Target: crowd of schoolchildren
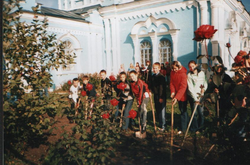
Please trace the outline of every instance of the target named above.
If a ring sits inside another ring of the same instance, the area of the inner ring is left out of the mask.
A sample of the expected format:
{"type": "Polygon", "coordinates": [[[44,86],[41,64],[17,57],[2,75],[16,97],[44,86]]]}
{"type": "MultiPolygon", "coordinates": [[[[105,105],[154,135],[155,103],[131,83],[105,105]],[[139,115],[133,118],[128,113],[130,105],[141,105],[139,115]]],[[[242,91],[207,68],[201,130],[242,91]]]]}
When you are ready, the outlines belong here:
{"type": "MultiPolygon", "coordinates": [[[[223,122],[224,120],[229,124],[236,115],[228,115],[233,106],[236,110],[234,114],[238,113],[240,120],[244,120],[246,123],[248,108],[248,83],[246,82],[249,76],[244,77],[241,73],[243,68],[247,68],[248,62],[248,58],[244,58],[243,66],[237,63],[232,67],[238,69],[235,72],[235,81],[228,75],[226,73],[223,64],[219,64],[210,69],[214,72],[208,79],[204,72],[200,69],[198,64],[193,60],[188,63],[189,72],[179,61],[173,61],[171,64],[167,62],[160,64],[158,61],[151,65],[150,61],[146,61],[146,66],[142,65],[140,66],[138,61],[135,66],[131,63],[127,71],[124,69],[124,65],[121,65],[119,71],[119,80],[108,78],[105,70],[101,70],[99,74],[101,78],[101,96],[103,101],[102,103],[109,109],[110,102],[113,97],[113,89],[116,93],[116,97],[119,101],[115,117],[122,115],[124,121],[122,127],[123,130],[128,130],[130,126],[134,124],[133,120],[128,117],[134,101],[135,101],[138,108],[137,113],[139,120],[138,122],[141,134],[145,134],[147,126],[147,107],[152,95],[154,100],[154,108],[156,111],[156,119],[158,122],[158,131],[165,131],[166,127],[166,108],[167,96],[171,97],[173,106],[177,104],[181,113],[180,116],[180,129],[178,134],[183,134],[187,129],[190,118],[187,111],[187,104],[190,104],[191,111],[196,110],[190,129],[191,132],[198,133],[203,130],[204,122],[204,117],[203,112],[204,108],[203,103],[206,99],[216,104],[218,121],[223,122]],[[169,87],[170,93],[166,92],[169,87]],[[119,111],[119,109],[123,109],[123,111],[119,111]]],[[[72,101],[71,107],[76,109],[79,105],[79,91],[88,96],[89,104],[93,107],[94,101],[97,95],[94,85],[89,82],[89,77],[84,75],[82,86],[77,78],[73,79],[73,83],[70,89],[70,93],[69,97],[72,101]]],[[[241,132],[238,136],[242,136],[244,132],[243,127],[241,127],[241,132]]],[[[91,117],[91,110],[87,116],[91,117]]],[[[248,71],[246,70],[243,72],[248,75],[248,71]]]]}

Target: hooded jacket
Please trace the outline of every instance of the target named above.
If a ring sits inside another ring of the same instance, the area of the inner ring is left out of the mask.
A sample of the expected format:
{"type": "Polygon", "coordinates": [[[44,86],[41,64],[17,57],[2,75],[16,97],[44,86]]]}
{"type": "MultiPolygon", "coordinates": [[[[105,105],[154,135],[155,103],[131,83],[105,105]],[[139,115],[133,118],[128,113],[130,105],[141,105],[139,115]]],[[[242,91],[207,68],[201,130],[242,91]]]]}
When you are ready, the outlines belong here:
{"type": "Polygon", "coordinates": [[[186,68],[182,66],[177,72],[171,71],[170,78],[170,88],[171,94],[174,93],[175,93],[175,98],[179,101],[186,101],[187,99],[187,70],[186,68]]]}
{"type": "Polygon", "coordinates": [[[140,106],[142,102],[145,97],[144,93],[148,92],[149,93],[148,85],[143,81],[140,79],[139,78],[137,82],[132,82],[130,83],[132,91],[134,94],[136,98],[137,102],[138,105],[140,106]]]}

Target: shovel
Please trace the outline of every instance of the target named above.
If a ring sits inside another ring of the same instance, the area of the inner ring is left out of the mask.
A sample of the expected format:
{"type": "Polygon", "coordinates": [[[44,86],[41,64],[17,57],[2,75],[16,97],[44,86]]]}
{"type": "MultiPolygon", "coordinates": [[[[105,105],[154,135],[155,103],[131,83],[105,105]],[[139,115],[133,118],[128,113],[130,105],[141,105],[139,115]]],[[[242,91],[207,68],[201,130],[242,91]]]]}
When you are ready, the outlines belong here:
{"type": "Polygon", "coordinates": [[[146,133],[145,131],[142,135],[141,130],[140,117],[140,108],[138,108],[139,115],[138,116],[139,131],[135,132],[135,135],[136,137],[141,139],[146,138],[146,133]]]}
{"type": "Polygon", "coordinates": [[[173,160],[173,141],[174,127],[174,105],[172,102],[171,113],[171,139],[170,143],[171,147],[170,154],[170,159],[172,163],[173,160]]]}
{"type": "Polygon", "coordinates": [[[152,111],[153,118],[154,128],[155,134],[156,132],[156,130],[155,117],[154,109],[151,96],[150,94],[150,100],[152,111]]]}
{"type": "Polygon", "coordinates": [[[187,135],[191,124],[195,113],[199,104],[197,103],[196,102],[195,107],[193,111],[192,115],[187,128],[183,141],[181,145],[182,146],[183,146],[187,135]]]}
{"type": "Polygon", "coordinates": [[[120,123],[119,127],[122,127],[123,116],[123,112],[125,108],[125,104],[123,104],[122,107],[121,116],[120,123]]]}

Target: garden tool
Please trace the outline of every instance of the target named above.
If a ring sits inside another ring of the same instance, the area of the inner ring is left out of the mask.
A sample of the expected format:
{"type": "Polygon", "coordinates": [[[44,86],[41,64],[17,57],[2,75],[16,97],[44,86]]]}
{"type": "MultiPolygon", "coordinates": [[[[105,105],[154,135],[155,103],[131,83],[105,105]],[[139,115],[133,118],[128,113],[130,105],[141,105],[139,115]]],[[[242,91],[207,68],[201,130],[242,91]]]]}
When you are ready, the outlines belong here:
{"type": "Polygon", "coordinates": [[[88,107],[88,99],[87,101],[88,97],[86,97],[86,101],[85,114],[85,121],[87,119],[88,107]]]}
{"type": "Polygon", "coordinates": [[[143,133],[141,133],[142,127],[141,129],[141,125],[140,121],[141,123],[140,118],[140,113],[141,115],[140,110],[140,106],[138,109],[139,114],[138,112],[138,121],[139,127],[139,131],[135,132],[135,135],[136,137],[141,139],[146,138],[146,131],[143,133]]]}
{"type": "Polygon", "coordinates": [[[81,98],[79,98],[77,103],[76,104],[75,109],[76,107],[75,114],[75,118],[78,114],[78,109],[80,104],[81,98]]]}
{"type": "MultiPolygon", "coordinates": [[[[202,93],[202,90],[201,91],[199,94],[198,92],[199,96],[198,95],[199,102],[196,102],[195,105],[192,115],[190,120],[186,131],[185,134],[183,141],[181,145],[181,148],[183,146],[187,135],[192,122],[194,116],[196,112],[198,106],[201,102],[203,100],[202,97],[201,93],[202,93]]],[[[200,88],[203,89],[205,87],[202,85],[201,84],[200,88]]]]}
{"type": "Polygon", "coordinates": [[[171,113],[171,139],[170,146],[171,144],[170,155],[170,159],[172,163],[173,160],[173,141],[174,127],[174,105],[172,102],[171,113]]]}
{"type": "Polygon", "coordinates": [[[150,94],[150,103],[151,105],[153,118],[154,128],[155,134],[156,132],[156,130],[155,117],[154,109],[151,96],[150,94]]]}
{"type": "Polygon", "coordinates": [[[123,115],[124,110],[125,108],[125,104],[123,104],[122,107],[121,115],[120,122],[120,126],[118,127],[122,127],[123,115]]]}
{"type": "Polygon", "coordinates": [[[181,145],[182,147],[184,143],[189,130],[191,124],[195,113],[199,104],[200,103],[196,103],[195,106],[195,108],[194,109],[190,120],[186,131],[185,134],[183,141],[181,145]]]}

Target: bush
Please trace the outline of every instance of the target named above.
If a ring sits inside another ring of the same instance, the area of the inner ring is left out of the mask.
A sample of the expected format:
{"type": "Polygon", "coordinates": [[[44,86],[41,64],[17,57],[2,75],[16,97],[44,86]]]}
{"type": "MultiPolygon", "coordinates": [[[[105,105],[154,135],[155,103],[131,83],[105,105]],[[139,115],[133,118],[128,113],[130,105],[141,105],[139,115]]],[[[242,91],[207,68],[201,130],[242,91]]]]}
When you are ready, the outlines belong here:
{"type": "MultiPolygon", "coordinates": [[[[112,121],[114,117],[114,109],[111,113],[110,118],[106,119],[103,118],[102,115],[108,113],[105,111],[103,111],[103,106],[100,106],[100,98],[94,102],[95,103],[91,117],[84,121],[85,116],[86,108],[88,108],[88,112],[90,110],[88,106],[86,101],[83,102],[83,106],[79,109],[79,114],[73,119],[76,125],[72,127],[72,132],[64,131],[61,138],[55,145],[51,145],[49,149],[47,157],[45,159],[45,164],[111,164],[111,159],[115,154],[115,144],[116,140],[120,138],[119,131],[119,127],[117,123],[112,121]]],[[[68,116],[71,110],[67,108],[64,114],[68,116]]]]}

